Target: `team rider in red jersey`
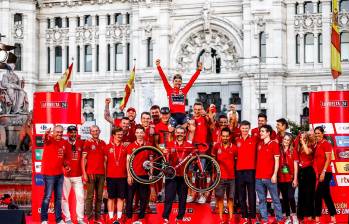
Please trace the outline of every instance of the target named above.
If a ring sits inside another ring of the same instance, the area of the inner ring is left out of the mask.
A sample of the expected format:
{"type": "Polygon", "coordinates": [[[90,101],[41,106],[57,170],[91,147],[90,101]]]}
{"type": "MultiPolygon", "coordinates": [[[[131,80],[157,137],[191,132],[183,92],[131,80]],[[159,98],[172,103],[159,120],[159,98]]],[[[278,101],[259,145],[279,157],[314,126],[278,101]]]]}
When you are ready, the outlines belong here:
{"type": "Polygon", "coordinates": [[[198,77],[202,69],[202,63],[200,62],[198,63],[198,67],[196,71],[188,83],[184,88],[181,88],[182,82],[182,76],[179,74],[175,74],[173,80],[173,87],[171,87],[160,65],[160,59],[156,59],[156,64],[157,68],[166,90],[169,101],[169,105],[171,114],[171,118],[170,123],[174,128],[178,125],[181,125],[186,123],[188,119],[185,113],[185,104],[186,96],[188,92],[198,77]]]}

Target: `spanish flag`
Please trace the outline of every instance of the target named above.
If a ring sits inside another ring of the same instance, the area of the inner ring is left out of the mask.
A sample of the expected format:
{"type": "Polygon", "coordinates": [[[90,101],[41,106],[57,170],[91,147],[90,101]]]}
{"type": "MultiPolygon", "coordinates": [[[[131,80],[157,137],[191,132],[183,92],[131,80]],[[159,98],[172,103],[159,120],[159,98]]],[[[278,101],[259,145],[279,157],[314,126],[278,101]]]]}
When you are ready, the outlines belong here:
{"type": "Polygon", "coordinates": [[[130,74],[130,77],[125,87],[125,94],[119,107],[120,110],[123,110],[126,106],[129,98],[131,94],[132,89],[134,88],[135,72],[135,66],[134,66],[130,74]]]}
{"type": "Polygon", "coordinates": [[[339,27],[338,22],[338,14],[339,10],[338,4],[338,0],[332,0],[332,7],[333,11],[332,20],[331,44],[331,71],[333,78],[334,79],[338,78],[341,74],[341,56],[339,27]]]}
{"type": "Polygon", "coordinates": [[[57,92],[64,92],[67,87],[71,87],[71,80],[70,82],[73,65],[73,62],[69,67],[64,73],[62,76],[57,82],[54,86],[54,91],[57,92]]]}

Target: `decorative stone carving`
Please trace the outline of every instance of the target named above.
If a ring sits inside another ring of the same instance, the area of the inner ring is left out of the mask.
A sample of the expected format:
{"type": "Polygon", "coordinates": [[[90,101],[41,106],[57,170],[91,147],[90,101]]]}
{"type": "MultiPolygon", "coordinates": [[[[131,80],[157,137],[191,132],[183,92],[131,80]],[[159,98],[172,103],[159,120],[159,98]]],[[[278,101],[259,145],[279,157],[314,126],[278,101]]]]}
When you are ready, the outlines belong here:
{"type": "Polygon", "coordinates": [[[62,28],[54,27],[56,28],[47,29],[46,32],[46,42],[51,43],[54,45],[60,45],[64,43],[68,43],[69,39],[69,34],[68,36],[69,30],[69,28],[62,28]]]}
{"type": "Polygon", "coordinates": [[[349,32],[349,12],[343,12],[339,13],[339,25],[342,29],[343,30],[348,30],[349,32]]]}
{"type": "Polygon", "coordinates": [[[322,29],[322,18],[321,14],[305,14],[303,15],[296,15],[295,17],[294,24],[296,33],[297,32],[304,32],[304,33],[308,32],[321,31],[322,29]]]}
{"type": "Polygon", "coordinates": [[[236,66],[238,59],[237,52],[233,42],[229,38],[228,36],[216,30],[212,29],[210,34],[203,30],[199,32],[191,34],[181,45],[178,53],[176,58],[177,66],[176,70],[184,71],[188,71],[196,67],[196,63],[199,55],[204,49],[204,52],[200,59],[203,63],[205,71],[210,72],[214,72],[216,64],[216,60],[209,54],[213,48],[218,56],[215,57],[220,58],[221,64],[221,72],[230,71],[237,68],[236,66]]]}
{"type": "Polygon", "coordinates": [[[98,26],[82,26],[84,27],[80,27],[76,28],[76,38],[78,42],[91,42],[97,40],[98,40],[99,36],[99,30],[98,26]]]}
{"type": "Polygon", "coordinates": [[[211,29],[210,28],[211,12],[212,14],[211,10],[211,6],[209,1],[206,1],[203,8],[202,12],[203,26],[204,31],[210,32],[211,29]]]}
{"type": "Polygon", "coordinates": [[[146,37],[151,37],[152,35],[152,31],[153,27],[152,24],[148,23],[144,26],[145,36],[146,37]]]}
{"type": "Polygon", "coordinates": [[[111,39],[118,40],[116,41],[121,41],[124,39],[129,39],[130,33],[130,26],[128,25],[124,25],[114,24],[112,25],[108,25],[106,29],[106,38],[110,40],[111,39]]]}

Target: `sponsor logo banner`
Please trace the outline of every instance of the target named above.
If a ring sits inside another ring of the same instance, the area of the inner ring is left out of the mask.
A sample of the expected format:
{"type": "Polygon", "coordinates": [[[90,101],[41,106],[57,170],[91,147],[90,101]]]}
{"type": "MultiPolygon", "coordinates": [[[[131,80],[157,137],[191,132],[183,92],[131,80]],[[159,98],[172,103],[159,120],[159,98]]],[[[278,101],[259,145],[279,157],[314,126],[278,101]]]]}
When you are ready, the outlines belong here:
{"type": "Polygon", "coordinates": [[[323,127],[325,131],[325,134],[334,134],[334,128],[332,123],[315,123],[317,124],[313,124],[314,129],[319,126],[323,127]]]}
{"type": "Polygon", "coordinates": [[[345,151],[338,151],[338,150],[337,148],[338,154],[339,159],[349,159],[349,151],[343,150],[345,151]]]}
{"type": "Polygon", "coordinates": [[[41,173],[42,166],[42,162],[35,162],[35,172],[37,173],[41,173]]]}
{"type": "Polygon", "coordinates": [[[349,186],[349,175],[336,175],[337,183],[338,186],[349,186]]]}
{"type": "Polygon", "coordinates": [[[336,142],[336,146],[339,147],[349,147],[349,136],[335,136],[336,142]]]}
{"type": "Polygon", "coordinates": [[[52,131],[54,125],[53,124],[49,124],[43,123],[41,124],[35,124],[35,128],[36,134],[45,134],[46,130],[47,131],[50,127],[52,131]]]}
{"type": "Polygon", "coordinates": [[[38,161],[42,160],[43,153],[43,149],[35,149],[35,160],[40,160],[38,161]]]}
{"type": "Polygon", "coordinates": [[[337,173],[349,173],[349,162],[336,162],[336,165],[337,173]]]}
{"type": "Polygon", "coordinates": [[[349,134],[349,123],[335,123],[336,133],[339,134],[349,134]]]}
{"type": "Polygon", "coordinates": [[[51,108],[64,108],[64,109],[68,107],[68,102],[66,101],[42,101],[44,102],[40,102],[41,109],[42,108],[48,109],[51,108]]]}
{"type": "Polygon", "coordinates": [[[348,101],[344,100],[340,101],[342,100],[334,100],[332,101],[321,101],[321,106],[324,107],[348,107],[348,101]]]}
{"type": "Polygon", "coordinates": [[[34,178],[35,178],[35,184],[38,186],[44,186],[44,184],[43,175],[41,174],[36,174],[34,178]]]}
{"type": "Polygon", "coordinates": [[[43,147],[44,146],[43,137],[44,136],[36,136],[35,138],[36,146],[39,147],[43,147]]]}

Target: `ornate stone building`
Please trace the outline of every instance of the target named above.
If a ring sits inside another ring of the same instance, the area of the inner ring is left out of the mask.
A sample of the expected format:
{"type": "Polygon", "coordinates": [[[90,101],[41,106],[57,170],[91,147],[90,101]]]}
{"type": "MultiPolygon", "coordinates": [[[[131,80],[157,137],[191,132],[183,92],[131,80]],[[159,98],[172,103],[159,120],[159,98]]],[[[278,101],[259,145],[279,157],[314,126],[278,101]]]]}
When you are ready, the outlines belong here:
{"type": "MultiPolygon", "coordinates": [[[[162,66],[170,79],[175,72],[184,73],[184,82],[188,81],[199,61],[203,62],[204,70],[189,93],[187,110],[196,100],[200,100],[206,105],[214,102],[220,110],[226,111],[230,103],[235,102],[241,114],[240,118],[250,120],[255,126],[259,110],[266,112],[272,125],[277,118],[284,117],[297,122],[306,119],[308,112],[307,104],[309,91],[330,90],[335,86],[330,73],[330,61],[331,1],[279,0],[89,0],[1,0],[0,5],[0,33],[6,36],[1,38],[3,42],[17,45],[16,53],[20,59],[17,64],[18,74],[26,80],[26,90],[30,97],[34,91],[51,91],[54,84],[70,63],[74,62],[73,83],[72,90],[83,93],[83,112],[86,120],[95,120],[102,128],[102,136],[106,139],[109,128],[103,117],[104,101],[105,97],[112,97],[114,108],[122,96],[125,83],[134,64],[136,65],[136,81],[129,105],[136,107],[139,112],[146,110],[153,104],[166,105],[167,101],[165,92],[154,64],[155,58],[160,58],[162,66]]],[[[349,83],[349,0],[340,0],[340,17],[343,74],[338,80],[336,89],[348,89],[349,83]]]]}

